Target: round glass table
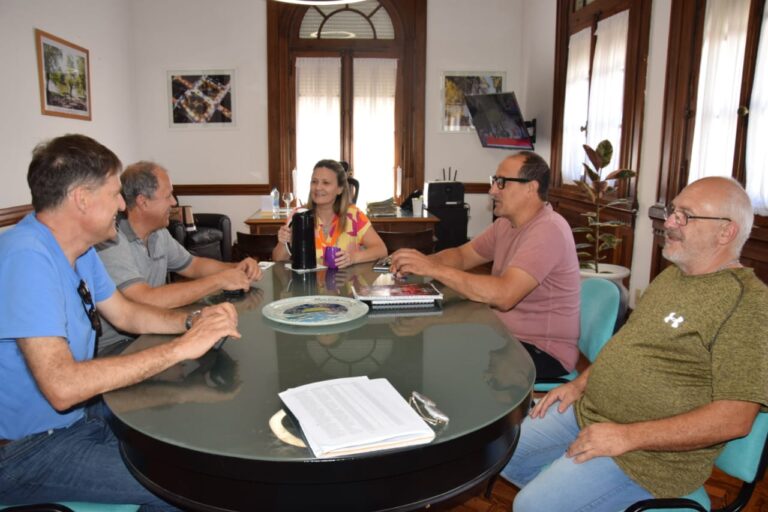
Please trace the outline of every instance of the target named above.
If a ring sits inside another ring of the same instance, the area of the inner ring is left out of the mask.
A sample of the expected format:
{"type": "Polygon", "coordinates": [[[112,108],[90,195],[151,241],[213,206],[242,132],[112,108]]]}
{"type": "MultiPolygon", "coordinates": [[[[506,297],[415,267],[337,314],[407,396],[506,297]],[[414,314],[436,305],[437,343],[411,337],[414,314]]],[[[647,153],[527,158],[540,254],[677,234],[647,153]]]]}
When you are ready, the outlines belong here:
{"type": "MultiPolygon", "coordinates": [[[[352,295],[352,287],[391,279],[391,275],[375,273],[367,263],[335,272],[324,270],[301,274],[292,272],[279,263],[264,272],[264,277],[244,298],[208,297],[207,304],[231,299],[239,311],[240,340],[231,340],[197,360],[183,362],[144,382],[105,395],[126,463],[140,481],[165,499],[189,510],[298,510],[317,509],[350,510],[410,510],[443,501],[476,486],[497,474],[511,455],[516,444],[519,424],[528,410],[535,373],[532,360],[486,305],[468,301],[438,284],[445,297],[441,311],[419,312],[373,313],[347,323],[315,328],[280,324],[262,316],[262,307],[277,299],[307,295],[352,295]],[[388,379],[407,400],[414,390],[432,400],[449,418],[448,424],[436,427],[436,438],[427,445],[325,459],[316,458],[301,442],[301,434],[289,416],[281,415],[280,391],[316,381],[360,375],[388,379]]],[[[170,336],[144,335],[127,347],[125,354],[170,340],[170,336]]]]}

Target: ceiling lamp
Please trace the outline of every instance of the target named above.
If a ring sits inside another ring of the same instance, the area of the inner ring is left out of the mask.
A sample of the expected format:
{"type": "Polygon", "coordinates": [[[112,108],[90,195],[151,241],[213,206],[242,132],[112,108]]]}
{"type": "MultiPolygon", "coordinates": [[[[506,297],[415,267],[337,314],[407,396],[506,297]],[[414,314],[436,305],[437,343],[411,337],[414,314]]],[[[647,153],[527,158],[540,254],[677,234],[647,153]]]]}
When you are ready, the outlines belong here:
{"type": "Polygon", "coordinates": [[[331,5],[350,4],[360,2],[365,0],[276,0],[285,3],[289,3],[301,5],[331,5]]]}

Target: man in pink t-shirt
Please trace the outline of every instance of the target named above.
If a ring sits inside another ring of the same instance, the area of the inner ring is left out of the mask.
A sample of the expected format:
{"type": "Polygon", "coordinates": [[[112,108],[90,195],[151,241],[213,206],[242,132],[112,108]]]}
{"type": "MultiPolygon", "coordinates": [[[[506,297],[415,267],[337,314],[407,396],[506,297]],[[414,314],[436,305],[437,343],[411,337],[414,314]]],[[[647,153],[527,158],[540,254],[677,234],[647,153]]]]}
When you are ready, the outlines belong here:
{"type": "Polygon", "coordinates": [[[503,160],[491,180],[491,195],[497,220],[473,240],[457,248],[452,248],[428,256],[411,249],[403,249],[393,254],[393,271],[433,277],[472,300],[489,304],[513,335],[521,341],[533,358],[539,378],[560,376],[574,369],[578,357],[580,277],[574,239],[568,224],[546,201],[550,175],[549,167],[540,156],[532,152],[520,152],[503,160]],[[491,275],[481,275],[465,271],[491,261],[493,265],[491,275]]]}

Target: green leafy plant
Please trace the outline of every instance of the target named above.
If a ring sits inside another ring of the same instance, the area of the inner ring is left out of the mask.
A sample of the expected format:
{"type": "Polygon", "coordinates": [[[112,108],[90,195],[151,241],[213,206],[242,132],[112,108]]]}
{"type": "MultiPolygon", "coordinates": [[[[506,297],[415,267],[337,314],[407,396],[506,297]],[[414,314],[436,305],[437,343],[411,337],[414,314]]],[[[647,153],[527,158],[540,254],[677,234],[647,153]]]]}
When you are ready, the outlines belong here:
{"type": "Polygon", "coordinates": [[[607,140],[602,140],[595,149],[587,145],[583,146],[591,166],[584,162],[584,175],[582,180],[576,182],[593,206],[592,210],[580,214],[587,218],[587,226],[572,228],[573,233],[586,233],[586,242],[576,244],[577,253],[580,261],[581,268],[592,268],[595,273],[599,273],[599,262],[607,258],[604,252],[616,248],[621,242],[621,238],[615,234],[618,228],[628,224],[617,220],[601,221],[601,212],[604,208],[616,206],[630,207],[629,199],[618,199],[607,201],[605,196],[615,190],[615,186],[611,186],[610,182],[627,180],[637,175],[634,171],[627,169],[619,169],[611,172],[603,178],[601,174],[604,168],[609,165],[613,155],[613,149],[611,143],[607,140]]]}

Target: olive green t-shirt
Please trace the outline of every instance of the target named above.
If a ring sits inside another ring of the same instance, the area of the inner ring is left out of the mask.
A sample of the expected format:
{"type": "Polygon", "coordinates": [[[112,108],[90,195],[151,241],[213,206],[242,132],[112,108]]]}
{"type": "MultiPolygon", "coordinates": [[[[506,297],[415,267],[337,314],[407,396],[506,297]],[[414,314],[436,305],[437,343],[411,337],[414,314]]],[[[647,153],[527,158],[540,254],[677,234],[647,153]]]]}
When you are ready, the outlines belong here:
{"type": "MultiPolygon", "coordinates": [[[[648,288],[625,326],[607,343],[592,366],[584,396],[577,402],[575,410],[579,427],[584,428],[593,423],[610,421],[622,424],[666,418],[689,411],[717,400],[739,400],[768,405],[768,290],[750,268],[728,269],[701,276],[686,276],[676,267],[670,267],[658,276],[648,288]]],[[[624,472],[656,497],[684,496],[699,487],[709,476],[715,459],[723,446],[719,445],[690,451],[633,451],[614,458],[624,472]]]]}

